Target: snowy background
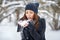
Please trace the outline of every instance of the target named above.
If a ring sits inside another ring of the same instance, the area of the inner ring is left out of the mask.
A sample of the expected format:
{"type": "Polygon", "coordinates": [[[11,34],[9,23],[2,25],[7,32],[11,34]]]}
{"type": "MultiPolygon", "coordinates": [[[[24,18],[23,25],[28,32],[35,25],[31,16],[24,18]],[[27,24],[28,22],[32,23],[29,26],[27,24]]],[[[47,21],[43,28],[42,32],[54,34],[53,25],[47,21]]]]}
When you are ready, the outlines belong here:
{"type": "MultiPolygon", "coordinates": [[[[21,40],[21,32],[17,32],[17,24],[16,24],[18,22],[17,17],[18,15],[16,16],[16,13],[19,13],[19,20],[23,15],[24,14],[24,8],[26,4],[30,2],[39,2],[40,1],[40,6],[39,6],[39,13],[38,14],[41,18],[45,18],[46,21],[46,32],[45,33],[46,40],[60,40],[60,30],[53,30],[49,24],[50,22],[52,22],[53,17],[54,19],[57,19],[58,18],[58,26],[60,26],[60,6],[59,5],[57,5],[57,2],[59,2],[59,0],[56,1],[56,0],[53,1],[50,0],[49,1],[48,0],[46,1],[46,0],[39,0],[39,1],[36,0],[31,0],[31,1],[28,0],[26,1],[23,0],[23,1],[20,0],[21,1],[9,0],[7,1],[7,0],[4,0],[2,1],[3,3],[0,5],[0,40],[21,40]],[[58,17],[55,17],[53,16],[53,13],[57,13],[56,15],[59,16],[59,18],[58,17]],[[51,8],[51,4],[54,4],[53,8],[51,8]],[[16,9],[18,9],[19,10],[19,12],[18,11],[16,12],[16,9]],[[59,9],[57,10],[57,9],[59,9]],[[56,4],[56,5],[55,5],[56,4]],[[56,6],[56,7],[55,7],[56,6]],[[54,7],[55,7],[55,8],[54,7]],[[57,8],[56,8],[57,7],[57,8]],[[48,9],[47,8],[48,8],[48,9]],[[54,9],[53,9],[54,8],[54,9]],[[56,8],[56,9],[55,8],[56,8]],[[53,10],[52,9],[53,9],[53,10]],[[55,11],[54,11],[55,10],[55,11]],[[58,14],[58,15],[57,15],[58,14]]],[[[52,26],[53,26],[53,23],[52,26]]],[[[0,1],[1,2],[1,0],[0,1]]]]}

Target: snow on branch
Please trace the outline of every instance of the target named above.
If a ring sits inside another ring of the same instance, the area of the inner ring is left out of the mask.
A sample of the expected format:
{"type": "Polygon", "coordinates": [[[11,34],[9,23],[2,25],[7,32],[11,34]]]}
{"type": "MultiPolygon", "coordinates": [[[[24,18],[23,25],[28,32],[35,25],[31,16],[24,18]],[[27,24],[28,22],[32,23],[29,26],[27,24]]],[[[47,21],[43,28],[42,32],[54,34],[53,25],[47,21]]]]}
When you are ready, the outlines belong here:
{"type": "Polygon", "coordinates": [[[40,13],[44,13],[45,11],[45,15],[46,14],[52,18],[54,18],[56,18],[52,16],[54,15],[51,15],[48,11],[44,10],[39,10],[40,13]]]}
{"type": "MultiPolygon", "coordinates": [[[[57,20],[59,19],[54,18],[56,17],[52,17],[54,16],[46,10],[39,10],[40,13],[43,13],[46,14],[52,18],[56,19],[57,20]],[[46,13],[44,13],[44,12],[45,12],[46,13]]],[[[60,21],[59,21],[59,22],[60,22],[60,21]]]]}
{"type": "MultiPolygon", "coordinates": [[[[15,14],[12,12],[14,12],[16,8],[14,9],[8,14],[0,18],[0,22],[5,18],[6,18],[12,14],[15,14]]],[[[4,13],[6,12],[5,10],[4,13]]]]}

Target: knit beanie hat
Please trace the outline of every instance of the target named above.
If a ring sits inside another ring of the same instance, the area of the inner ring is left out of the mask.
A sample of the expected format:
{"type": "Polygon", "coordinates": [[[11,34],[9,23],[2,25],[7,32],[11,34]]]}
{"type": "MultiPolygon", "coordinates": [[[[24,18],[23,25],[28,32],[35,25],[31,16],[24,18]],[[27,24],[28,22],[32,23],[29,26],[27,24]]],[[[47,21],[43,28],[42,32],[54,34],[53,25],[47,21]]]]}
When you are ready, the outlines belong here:
{"type": "Polygon", "coordinates": [[[39,3],[30,3],[26,5],[25,10],[26,12],[26,10],[30,10],[35,11],[33,12],[37,14],[38,13],[38,9],[39,3]]]}

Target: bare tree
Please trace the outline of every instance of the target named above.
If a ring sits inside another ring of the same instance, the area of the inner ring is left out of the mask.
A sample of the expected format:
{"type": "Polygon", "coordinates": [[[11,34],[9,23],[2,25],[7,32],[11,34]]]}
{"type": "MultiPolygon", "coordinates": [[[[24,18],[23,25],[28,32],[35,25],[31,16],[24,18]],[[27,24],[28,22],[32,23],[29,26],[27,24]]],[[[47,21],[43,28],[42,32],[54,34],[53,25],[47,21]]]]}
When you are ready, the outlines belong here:
{"type": "MultiPolygon", "coordinates": [[[[52,22],[48,22],[52,29],[55,30],[59,30],[60,29],[60,25],[59,27],[58,25],[60,21],[59,19],[60,13],[60,8],[59,3],[57,3],[53,1],[48,1],[42,2],[44,1],[40,0],[41,8],[40,6],[39,10],[42,9],[40,10],[45,10],[49,12],[47,15],[47,16],[52,18],[53,19],[52,22]],[[51,15],[50,16],[50,14],[51,14],[51,15]],[[54,16],[51,16],[52,15],[54,16]]],[[[45,12],[45,14],[46,14],[46,13],[45,12]]],[[[47,17],[47,19],[48,19],[48,18],[47,17]]]]}

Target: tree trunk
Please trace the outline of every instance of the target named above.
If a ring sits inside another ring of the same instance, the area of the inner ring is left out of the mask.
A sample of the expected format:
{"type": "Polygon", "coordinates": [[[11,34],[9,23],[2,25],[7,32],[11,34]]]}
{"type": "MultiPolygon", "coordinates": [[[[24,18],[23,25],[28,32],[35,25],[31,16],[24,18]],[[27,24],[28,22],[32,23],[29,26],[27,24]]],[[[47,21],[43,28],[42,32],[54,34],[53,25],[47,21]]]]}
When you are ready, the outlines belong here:
{"type": "Polygon", "coordinates": [[[55,27],[52,27],[56,30],[58,30],[58,19],[57,21],[58,17],[58,14],[57,16],[55,12],[53,15],[55,17],[57,17],[57,19],[53,18],[53,24],[54,22],[53,26],[55,27]]]}
{"type": "Polygon", "coordinates": [[[16,23],[17,25],[17,21],[19,20],[19,9],[17,7],[16,12],[16,23]]]}

